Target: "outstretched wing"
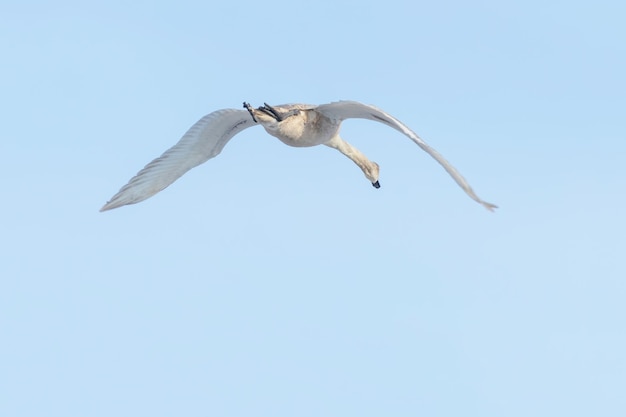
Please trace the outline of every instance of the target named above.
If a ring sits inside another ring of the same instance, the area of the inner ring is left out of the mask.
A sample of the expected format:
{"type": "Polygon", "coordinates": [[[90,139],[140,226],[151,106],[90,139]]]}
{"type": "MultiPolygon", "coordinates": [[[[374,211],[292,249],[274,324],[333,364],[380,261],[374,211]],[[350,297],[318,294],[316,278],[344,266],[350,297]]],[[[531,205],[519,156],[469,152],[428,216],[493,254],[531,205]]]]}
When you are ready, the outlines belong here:
{"type": "Polygon", "coordinates": [[[474,200],[481,204],[490,211],[498,207],[495,205],[481,200],[472,189],[466,179],[439,153],[425,142],[414,132],[401,122],[389,114],[373,106],[351,101],[340,101],[318,106],[316,110],[328,117],[339,122],[349,118],[359,118],[372,120],[380,122],[399,131],[407,136],[438,162],[451,176],[462,189],[474,200]]]}
{"type": "Polygon", "coordinates": [[[208,114],[195,123],[176,144],[144,167],[103,206],[100,211],[110,210],[124,205],[137,203],[150,197],[167,187],[192,168],[203,163],[219,154],[228,141],[236,134],[255,124],[246,110],[224,109],[208,114]]]}

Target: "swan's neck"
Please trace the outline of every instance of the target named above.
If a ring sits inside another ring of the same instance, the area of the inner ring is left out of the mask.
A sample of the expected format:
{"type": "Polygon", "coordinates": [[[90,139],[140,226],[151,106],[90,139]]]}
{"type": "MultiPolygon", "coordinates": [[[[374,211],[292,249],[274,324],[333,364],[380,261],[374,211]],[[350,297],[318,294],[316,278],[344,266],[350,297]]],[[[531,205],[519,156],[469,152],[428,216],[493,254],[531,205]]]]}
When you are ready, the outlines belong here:
{"type": "Polygon", "coordinates": [[[378,164],[370,160],[360,151],[349,143],[338,136],[337,134],[324,144],[335,149],[336,149],[353,161],[363,172],[368,179],[373,183],[377,183],[379,175],[379,168],[378,164]]]}

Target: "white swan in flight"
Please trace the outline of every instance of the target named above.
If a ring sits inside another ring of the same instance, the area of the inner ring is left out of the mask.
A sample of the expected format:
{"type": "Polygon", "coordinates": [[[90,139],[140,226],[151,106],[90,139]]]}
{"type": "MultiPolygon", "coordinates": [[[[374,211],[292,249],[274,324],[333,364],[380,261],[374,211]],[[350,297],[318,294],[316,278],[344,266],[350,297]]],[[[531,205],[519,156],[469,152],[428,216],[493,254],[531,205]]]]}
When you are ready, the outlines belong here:
{"type": "Polygon", "coordinates": [[[351,101],[340,101],[321,105],[294,104],[277,106],[264,105],[255,109],[247,103],[243,103],[246,110],[226,109],[218,110],[203,117],[188,130],[179,142],[143,168],[104,205],[100,211],[105,211],[125,205],[141,202],[167,187],[189,170],[218,155],[231,138],[242,131],[258,123],[263,126],[268,133],[288,145],[296,147],[308,147],[322,144],[338,150],[354,162],[362,171],[375,188],[379,188],[379,165],[370,160],[357,149],[341,138],[339,134],[340,126],[345,119],[360,118],[380,122],[399,131],[408,137],[438,162],[467,194],[471,198],[492,212],[497,206],[482,200],[477,196],[463,176],[440,154],[405,125],[389,114],[373,106],[351,101]]]}

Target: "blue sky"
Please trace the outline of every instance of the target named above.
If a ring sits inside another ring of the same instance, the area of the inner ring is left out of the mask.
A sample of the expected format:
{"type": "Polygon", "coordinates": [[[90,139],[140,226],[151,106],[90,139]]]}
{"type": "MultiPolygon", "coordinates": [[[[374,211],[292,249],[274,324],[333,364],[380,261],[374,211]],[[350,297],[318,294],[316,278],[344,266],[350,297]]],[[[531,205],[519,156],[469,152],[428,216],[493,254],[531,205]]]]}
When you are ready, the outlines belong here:
{"type": "Polygon", "coordinates": [[[3,260],[0,264],[0,415],[13,416],[416,416],[622,416],[626,411],[625,260],[626,53],[625,6],[619,2],[390,1],[382,2],[95,2],[4,2],[0,7],[0,106],[3,191],[3,260]],[[381,165],[381,190],[374,190],[350,161],[330,148],[290,149],[255,127],[232,139],[220,156],[195,169],[160,194],[140,204],[100,214],[97,210],[137,171],[171,145],[201,116],[219,108],[240,108],[241,103],[323,103],[344,98],[377,105],[406,123],[457,167],[481,197],[502,207],[493,215],[468,198],[433,160],[401,134],[370,121],[346,121],[342,136],[381,165]]]}

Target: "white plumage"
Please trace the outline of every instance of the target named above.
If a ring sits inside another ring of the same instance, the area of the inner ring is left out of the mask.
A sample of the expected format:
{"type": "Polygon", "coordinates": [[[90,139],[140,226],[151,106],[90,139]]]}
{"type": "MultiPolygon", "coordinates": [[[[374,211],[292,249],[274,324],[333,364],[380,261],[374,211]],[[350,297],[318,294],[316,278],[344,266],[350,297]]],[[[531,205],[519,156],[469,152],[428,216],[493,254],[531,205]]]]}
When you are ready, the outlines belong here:
{"type": "Polygon", "coordinates": [[[255,109],[245,102],[245,110],[226,109],[213,112],[203,117],[188,130],[179,142],[143,168],[104,205],[100,211],[104,211],[145,200],[168,186],[190,169],[218,155],[230,139],[241,131],[258,123],[262,125],[268,133],[290,146],[305,147],[323,144],[338,150],[355,162],[375,187],[379,188],[379,166],[365,157],[362,153],[339,136],[340,125],[345,119],[354,118],[367,119],[383,123],[403,133],[437,161],[472,199],[491,211],[498,206],[482,200],[477,196],[463,176],[440,154],[405,125],[389,114],[373,106],[351,101],[341,101],[317,106],[300,104],[274,106],[265,105],[255,109]]]}

